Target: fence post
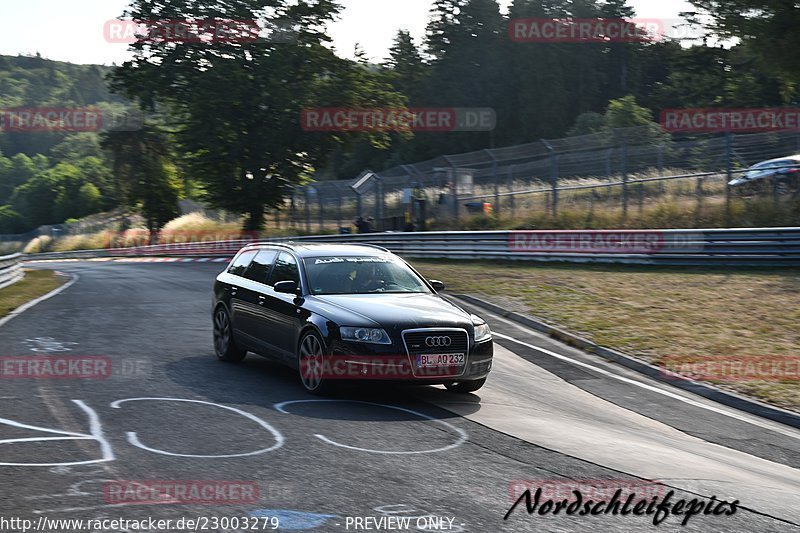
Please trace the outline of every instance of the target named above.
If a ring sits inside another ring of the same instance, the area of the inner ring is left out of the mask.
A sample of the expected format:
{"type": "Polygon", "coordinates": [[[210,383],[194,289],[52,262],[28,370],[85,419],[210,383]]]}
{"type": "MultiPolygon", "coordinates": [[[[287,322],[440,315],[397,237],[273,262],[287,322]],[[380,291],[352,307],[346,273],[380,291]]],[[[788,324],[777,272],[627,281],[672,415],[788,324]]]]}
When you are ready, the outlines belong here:
{"type": "Polygon", "coordinates": [[[450,166],[452,172],[451,177],[452,192],[453,206],[453,214],[454,220],[459,221],[459,209],[458,186],[458,168],[456,164],[446,155],[443,156],[443,158],[450,166]]]}
{"type": "Polygon", "coordinates": [[[318,217],[319,223],[319,230],[321,233],[324,229],[324,205],[323,196],[317,187],[317,195],[319,211],[318,217]]]}
{"type": "Polygon", "coordinates": [[[559,158],[559,156],[555,154],[552,154],[551,182],[552,194],[552,214],[554,218],[557,216],[558,210],[558,204],[559,200],[558,191],[559,158]]]}
{"type": "Polygon", "coordinates": [[[703,177],[698,177],[696,185],[697,207],[698,211],[699,211],[703,204],[704,195],[704,191],[703,187],[704,179],[703,177]]]}
{"type": "Polygon", "coordinates": [[[621,167],[623,182],[622,188],[623,212],[623,219],[627,221],[628,213],[629,196],[628,185],[628,174],[627,165],[628,151],[627,138],[623,136],[622,145],[622,150],[621,167]]]}
{"type": "Polygon", "coordinates": [[[499,183],[495,180],[494,188],[495,200],[492,213],[497,217],[501,216],[500,215],[500,198],[499,183]]]}
{"type": "Polygon", "coordinates": [[[292,228],[297,228],[297,210],[296,206],[297,188],[294,188],[292,191],[290,207],[290,224],[292,228]]]}
{"type": "Polygon", "coordinates": [[[305,218],[306,230],[307,234],[311,234],[310,206],[310,198],[309,189],[307,185],[304,189],[305,218]]]}
{"type": "Polygon", "coordinates": [[[459,218],[459,206],[458,183],[458,175],[457,177],[458,168],[452,165],[453,178],[452,182],[453,190],[453,201],[454,219],[457,221],[459,218]]]}
{"type": "MultiPolygon", "coordinates": [[[[513,193],[513,174],[515,165],[510,165],[508,173],[508,192],[513,193]]],[[[512,220],[515,216],[515,196],[512,194],[509,194],[508,199],[509,197],[509,205],[511,213],[512,220]]]]}
{"type": "Polygon", "coordinates": [[[493,213],[495,216],[499,217],[500,213],[500,198],[499,193],[498,172],[497,174],[498,168],[497,160],[491,150],[486,149],[485,152],[491,157],[492,161],[492,178],[494,182],[494,192],[495,196],[494,200],[493,213]]]}
{"type": "Polygon", "coordinates": [[[343,199],[341,190],[337,185],[337,233],[341,232],[342,222],[342,207],[343,199]]]}
{"type": "Polygon", "coordinates": [[[552,215],[555,219],[557,215],[558,207],[558,192],[557,188],[558,174],[558,157],[555,152],[555,150],[550,143],[543,139],[541,141],[550,155],[551,165],[551,174],[550,178],[552,194],[552,201],[551,205],[552,215]]]}
{"type": "Polygon", "coordinates": [[[374,229],[377,231],[381,231],[383,228],[383,210],[384,212],[383,203],[383,186],[382,179],[375,173],[374,180],[375,178],[376,188],[375,192],[376,214],[375,218],[376,220],[376,226],[374,229]]]}
{"type": "Polygon", "coordinates": [[[734,139],[731,131],[726,131],[726,138],[725,150],[726,168],[725,199],[725,214],[726,224],[730,226],[731,210],[731,189],[729,184],[733,177],[733,143],[734,139]]]}

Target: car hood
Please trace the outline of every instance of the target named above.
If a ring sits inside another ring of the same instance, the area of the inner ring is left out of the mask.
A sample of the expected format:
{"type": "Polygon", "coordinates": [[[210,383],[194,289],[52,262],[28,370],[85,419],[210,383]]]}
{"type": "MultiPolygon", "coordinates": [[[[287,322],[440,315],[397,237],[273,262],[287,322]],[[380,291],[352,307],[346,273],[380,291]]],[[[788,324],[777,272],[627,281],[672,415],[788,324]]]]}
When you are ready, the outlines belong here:
{"type": "Polygon", "coordinates": [[[471,323],[470,315],[460,308],[437,295],[429,294],[384,294],[314,296],[322,314],[339,325],[361,326],[369,324],[366,319],[388,330],[430,327],[456,327],[467,328],[471,323]],[[357,323],[351,323],[360,317],[357,323]]]}

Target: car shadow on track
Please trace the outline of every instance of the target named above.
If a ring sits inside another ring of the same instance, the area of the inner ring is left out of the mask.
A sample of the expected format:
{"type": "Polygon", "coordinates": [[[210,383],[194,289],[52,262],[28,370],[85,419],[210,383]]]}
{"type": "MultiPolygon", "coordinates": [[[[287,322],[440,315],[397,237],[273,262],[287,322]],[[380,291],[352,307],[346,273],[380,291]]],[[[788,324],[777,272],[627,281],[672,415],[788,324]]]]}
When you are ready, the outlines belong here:
{"type": "MultiPolygon", "coordinates": [[[[474,411],[480,410],[480,397],[475,394],[456,394],[439,387],[420,385],[409,385],[385,382],[340,382],[331,395],[323,397],[311,395],[302,387],[296,371],[273,361],[251,354],[240,364],[221,363],[210,351],[208,354],[185,357],[166,365],[165,369],[169,379],[178,385],[193,391],[198,395],[218,404],[249,405],[271,408],[278,403],[311,400],[333,400],[337,402],[372,403],[392,406],[422,412],[435,419],[459,418],[460,416],[430,404],[435,401],[474,406],[474,411]]],[[[393,421],[418,420],[419,416],[400,410],[330,409],[318,410],[306,415],[318,418],[363,421],[372,420],[393,421]]]]}

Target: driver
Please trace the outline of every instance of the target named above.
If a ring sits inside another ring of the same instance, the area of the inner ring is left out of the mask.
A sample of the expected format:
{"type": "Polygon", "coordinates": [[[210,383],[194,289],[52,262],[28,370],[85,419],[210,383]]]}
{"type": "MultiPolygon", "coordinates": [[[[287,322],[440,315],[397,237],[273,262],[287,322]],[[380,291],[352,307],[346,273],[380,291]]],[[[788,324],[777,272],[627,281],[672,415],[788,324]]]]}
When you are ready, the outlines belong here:
{"type": "Polygon", "coordinates": [[[384,284],[381,274],[380,264],[375,263],[364,263],[358,266],[355,282],[355,288],[356,292],[363,293],[376,291],[383,288],[384,284]]]}

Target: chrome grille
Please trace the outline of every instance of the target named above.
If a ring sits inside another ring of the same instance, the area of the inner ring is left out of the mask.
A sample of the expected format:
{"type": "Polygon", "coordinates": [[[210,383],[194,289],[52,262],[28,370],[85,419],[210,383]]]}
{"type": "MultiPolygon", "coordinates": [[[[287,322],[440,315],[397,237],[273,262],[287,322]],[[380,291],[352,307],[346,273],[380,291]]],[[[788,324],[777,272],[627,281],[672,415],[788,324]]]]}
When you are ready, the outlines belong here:
{"type": "Polygon", "coordinates": [[[468,336],[465,330],[453,330],[431,329],[429,330],[413,330],[403,332],[403,338],[409,355],[432,354],[468,354],[468,336]]]}

